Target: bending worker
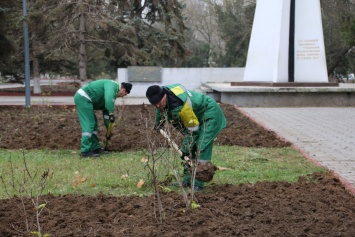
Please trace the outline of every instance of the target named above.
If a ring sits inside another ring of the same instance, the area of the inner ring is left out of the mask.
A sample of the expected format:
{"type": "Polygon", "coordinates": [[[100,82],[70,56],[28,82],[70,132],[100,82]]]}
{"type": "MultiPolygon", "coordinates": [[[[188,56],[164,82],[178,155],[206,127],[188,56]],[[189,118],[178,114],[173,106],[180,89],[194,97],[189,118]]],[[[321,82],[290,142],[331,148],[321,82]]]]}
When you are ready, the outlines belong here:
{"type": "MultiPolygon", "coordinates": [[[[174,84],[173,85],[163,86],[154,85],[149,87],[146,92],[146,96],[151,104],[156,107],[155,129],[160,129],[165,121],[162,115],[166,114],[168,120],[173,126],[184,134],[184,138],[180,149],[182,152],[182,159],[187,156],[192,159],[211,160],[212,154],[213,142],[222,129],[226,127],[226,119],[220,107],[215,100],[208,96],[198,92],[186,90],[181,84],[174,84]]],[[[191,185],[191,177],[189,173],[189,167],[185,164],[184,171],[183,186],[187,187],[191,185]]],[[[204,186],[204,182],[195,179],[193,188],[197,191],[201,191],[204,186]]]]}
{"type": "Polygon", "coordinates": [[[74,97],[74,101],[76,106],[80,122],[82,132],[81,139],[81,157],[85,158],[88,157],[99,157],[100,153],[104,152],[99,143],[98,135],[98,125],[95,110],[102,110],[102,112],[106,129],[108,128],[109,122],[114,123],[115,119],[114,112],[116,97],[123,97],[130,93],[133,84],[123,82],[119,84],[115,81],[107,79],[102,79],[91,82],[77,91],[74,97]]]}

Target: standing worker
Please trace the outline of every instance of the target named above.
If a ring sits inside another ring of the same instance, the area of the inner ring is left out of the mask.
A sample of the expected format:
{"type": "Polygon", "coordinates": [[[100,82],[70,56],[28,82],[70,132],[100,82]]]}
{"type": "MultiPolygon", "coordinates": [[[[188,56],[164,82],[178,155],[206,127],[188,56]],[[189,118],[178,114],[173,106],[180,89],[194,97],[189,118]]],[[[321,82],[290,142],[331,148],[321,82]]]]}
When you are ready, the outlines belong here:
{"type": "MultiPolygon", "coordinates": [[[[146,92],[146,96],[151,104],[156,107],[155,129],[159,130],[165,121],[163,116],[166,112],[167,119],[173,126],[184,134],[184,138],[180,149],[182,153],[181,159],[188,155],[190,159],[211,160],[212,154],[213,142],[222,129],[226,127],[226,119],[220,107],[215,100],[208,96],[198,92],[186,90],[181,84],[171,84],[173,85],[163,86],[154,85],[149,87],[146,92]]],[[[191,185],[191,176],[189,172],[189,165],[184,165],[184,176],[182,184],[186,188],[191,185]]],[[[204,186],[204,182],[195,179],[194,184],[194,190],[201,192],[204,186]]]]}
{"type": "MultiPolygon", "coordinates": [[[[74,101],[76,106],[80,122],[82,132],[81,137],[81,158],[94,157],[99,157],[99,153],[104,152],[99,143],[99,140],[97,135],[98,131],[98,125],[95,110],[102,110],[102,112],[106,129],[108,128],[109,123],[114,123],[115,119],[114,112],[116,97],[123,97],[130,93],[133,84],[122,82],[120,85],[115,81],[107,79],[102,79],[91,82],[77,91],[74,97],[74,101]]],[[[110,137],[106,138],[110,140],[110,137]]]]}

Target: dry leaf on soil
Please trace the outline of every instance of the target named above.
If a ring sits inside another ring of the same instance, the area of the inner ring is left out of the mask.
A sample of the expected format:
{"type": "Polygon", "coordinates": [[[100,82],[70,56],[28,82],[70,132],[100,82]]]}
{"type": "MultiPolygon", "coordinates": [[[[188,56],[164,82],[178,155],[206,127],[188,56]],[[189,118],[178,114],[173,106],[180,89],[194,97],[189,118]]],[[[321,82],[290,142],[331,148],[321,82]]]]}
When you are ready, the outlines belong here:
{"type": "Polygon", "coordinates": [[[73,186],[76,187],[80,185],[82,183],[86,181],[86,178],[80,176],[79,172],[77,171],[75,172],[76,178],[77,179],[73,182],[73,186]]]}
{"type": "Polygon", "coordinates": [[[142,188],[142,187],[144,184],[144,180],[140,180],[137,185],[137,188],[142,188]]]}

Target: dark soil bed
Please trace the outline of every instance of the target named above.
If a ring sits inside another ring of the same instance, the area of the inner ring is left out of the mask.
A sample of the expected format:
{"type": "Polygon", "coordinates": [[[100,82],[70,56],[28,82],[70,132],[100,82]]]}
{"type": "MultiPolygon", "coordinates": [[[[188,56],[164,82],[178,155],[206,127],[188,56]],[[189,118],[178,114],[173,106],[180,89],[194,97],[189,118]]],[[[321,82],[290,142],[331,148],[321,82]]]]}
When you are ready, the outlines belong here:
{"type": "MultiPolygon", "coordinates": [[[[195,194],[202,208],[192,210],[186,209],[182,200],[182,196],[175,192],[163,193],[161,199],[163,203],[165,218],[160,224],[158,213],[154,213],[153,197],[116,197],[97,194],[95,197],[66,195],[58,197],[48,195],[42,197],[41,203],[46,202],[48,210],[43,212],[41,216],[41,226],[44,233],[49,233],[53,236],[79,236],[97,236],[114,237],[125,236],[138,237],[143,236],[185,237],[244,236],[322,236],[333,237],[338,236],[349,237],[354,236],[355,226],[354,212],[355,212],[354,198],[347,193],[336,178],[329,174],[314,174],[310,179],[315,182],[307,182],[303,179],[293,185],[285,182],[261,182],[254,185],[245,184],[237,186],[226,185],[224,186],[210,187],[203,192],[195,194]]],[[[23,234],[25,226],[25,220],[17,208],[20,204],[20,200],[14,198],[10,200],[0,200],[0,236],[34,236],[23,234]]],[[[34,215],[28,216],[33,229],[34,215]]],[[[34,211],[29,200],[27,210],[34,211]]]]}
{"type": "MultiPolygon", "coordinates": [[[[195,194],[201,208],[193,210],[186,209],[181,195],[175,192],[162,194],[165,219],[160,223],[159,214],[154,212],[154,197],[114,197],[100,194],[94,197],[73,195],[65,195],[58,197],[47,195],[41,197],[41,203],[46,202],[48,211],[44,211],[40,219],[43,232],[56,236],[165,236],[212,236],[351,236],[355,236],[355,198],[347,192],[339,180],[331,173],[319,173],[299,178],[297,183],[275,182],[260,182],[253,185],[249,184],[217,186],[207,186],[203,192],[195,194]]],[[[18,106],[0,106],[0,147],[7,149],[80,149],[80,127],[74,106],[47,106],[26,108],[18,106]]],[[[247,118],[231,105],[221,104],[222,108],[227,118],[228,126],[217,138],[215,145],[234,145],[250,147],[285,147],[291,144],[278,138],[275,133],[264,129],[247,118]]],[[[146,148],[146,143],[142,138],[145,127],[142,117],[142,105],[135,106],[122,106],[118,108],[118,122],[113,131],[113,136],[108,148],[115,151],[137,150],[146,148]]],[[[25,218],[19,210],[20,200],[16,198],[0,200],[0,236],[35,236],[25,233],[25,218]]],[[[98,113],[100,128],[99,138],[104,141],[105,131],[100,113],[98,113]]],[[[36,231],[34,215],[29,215],[28,220],[32,231],[36,231]]],[[[148,112],[153,116],[154,108],[148,105],[148,112]]],[[[27,201],[27,209],[32,213],[31,203],[27,201]]]]}
{"type": "MultiPolygon", "coordinates": [[[[76,110],[74,106],[36,106],[29,108],[25,108],[22,106],[0,106],[0,124],[3,124],[0,128],[1,140],[0,148],[13,149],[40,149],[44,148],[51,149],[80,149],[80,144],[81,132],[76,110]]],[[[231,105],[222,104],[222,107],[228,122],[227,128],[222,131],[215,142],[216,145],[233,145],[251,147],[280,147],[291,146],[288,142],[280,140],[274,132],[266,130],[256,124],[240,113],[231,105]]],[[[135,150],[146,148],[146,141],[142,139],[145,129],[145,117],[154,117],[154,110],[153,106],[146,106],[148,113],[142,111],[142,105],[131,105],[127,106],[121,106],[116,110],[117,126],[112,130],[113,135],[110,141],[110,149],[114,151],[135,150]]],[[[101,112],[97,112],[97,117],[99,121],[99,137],[101,141],[105,141],[105,129],[103,125],[101,112]]],[[[161,138],[161,135],[152,133],[157,138],[161,138]]]]}

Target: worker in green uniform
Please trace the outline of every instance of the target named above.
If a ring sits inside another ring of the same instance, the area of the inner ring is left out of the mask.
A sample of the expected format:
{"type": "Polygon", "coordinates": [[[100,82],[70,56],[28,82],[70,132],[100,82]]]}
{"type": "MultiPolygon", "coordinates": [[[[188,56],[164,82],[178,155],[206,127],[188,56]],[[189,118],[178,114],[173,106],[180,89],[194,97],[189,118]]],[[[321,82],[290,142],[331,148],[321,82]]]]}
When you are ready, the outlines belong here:
{"type": "Polygon", "coordinates": [[[76,106],[80,122],[82,132],[81,137],[81,158],[94,157],[99,157],[100,153],[104,152],[99,143],[98,135],[98,125],[95,110],[102,110],[102,112],[106,129],[107,129],[110,122],[114,123],[115,119],[114,112],[116,97],[123,97],[130,93],[133,84],[123,82],[119,84],[115,81],[107,79],[102,79],[91,82],[77,91],[74,97],[74,101],[76,106]]]}
{"type": "MultiPolygon", "coordinates": [[[[146,92],[146,96],[151,104],[156,107],[155,129],[159,130],[162,126],[165,120],[168,120],[173,126],[184,134],[184,138],[180,149],[183,153],[181,159],[188,155],[190,159],[211,160],[212,154],[213,142],[222,129],[226,127],[226,119],[220,106],[209,96],[198,92],[187,90],[180,84],[171,84],[173,85],[162,86],[154,85],[149,87],[146,92]],[[167,117],[164,121],[163,117],[164,113],[167,117]]],[[[189,166],[184,165],[184,176],[182,184],[186,187],[191,185],[191,177],[189,173],[189,166]]],[[[194,179],[194,190],[201,191],[204,186],[204,182],[194,179]]]]}

